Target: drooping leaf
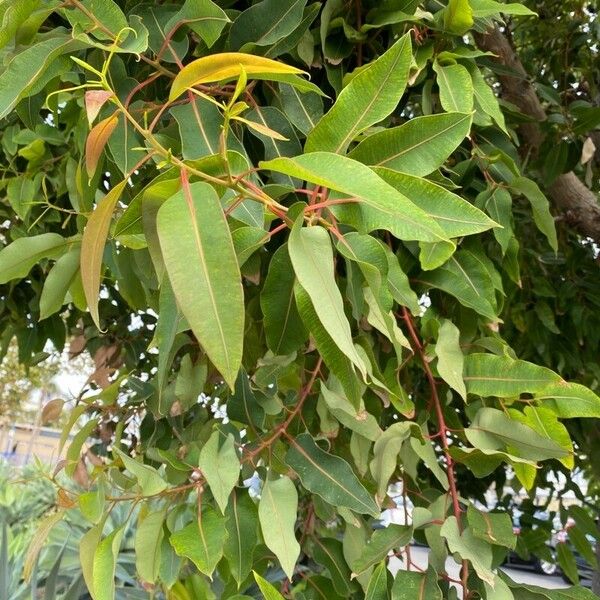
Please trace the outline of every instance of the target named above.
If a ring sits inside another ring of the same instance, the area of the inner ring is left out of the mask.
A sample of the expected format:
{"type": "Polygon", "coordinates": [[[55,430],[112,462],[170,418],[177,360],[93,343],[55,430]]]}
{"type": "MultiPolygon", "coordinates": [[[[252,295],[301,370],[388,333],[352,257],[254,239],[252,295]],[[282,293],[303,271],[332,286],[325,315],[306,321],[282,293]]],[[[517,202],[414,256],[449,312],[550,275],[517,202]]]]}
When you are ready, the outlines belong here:
{"type": "Polygon", "coordinates": [[[494,575],[491,569],[492,561],[492,550],[490,545],[486,544],[483,540],[476,538],[469,527],[460,532],[455,515],[447,518],[442,527],[440,532],[442,537],[446,539],[450,552],[458,554],[462,559],[470,561],[478,576],[484,581],[493,586],[494,582],[494,575]]]}
{"type": "Polygon", "coordinates": [[[215,366],[221,373],[229,386],[233,389],[241,363],[244,323],[244,307],[241,277],[229,230],[215,190],[206,183],[193,183],[167,200],[159,210],[157,224],[159,237],[166,269],[179,305],[191,328],[215,366]]]}
{"type": "Polygon", "coordinates": [[[453,60],[440,64],[438,61],[434,62],[434,69],[437,75],[437,81],[440,93],[440,102],[443,108],[448,112],[470,113],[473,109],[474,97],[473,82],[468,70],[462,65],[453,60]]]}
{"type": "Polygon", "coordinates": [[[304,486],[310,491],[318,495],[334,506],[342,506],[363,514],[378,515],[378,509],[372,497],[362,485],[346,461],[341,458],[321,450],[309,433],[304,433],[296,437],[286,455],[286,463],[297,472],[304,486]]]}
{"type": "Polygon", "coordinates": [[[298,496],[295,486],[289,478],[284,476],[276,480],[267,479],[263,487],[258,509],[259,519],[264,540],[266,545],[277,557],[286,575],[291,579],[300,553],[300,548],[295,536],[295,525],[297,516],[298,496]]]}
{"type": "Polygon", "coordinates": [[[222,435],[217,429],[202,448],[200,453],[199,466],[222,513],[226,510],[231,492],[239,479],[240,471],[240,465],[233,438],[231,434],[222,439],[222,435]]]}
{"type": "Polygon", "coordinates": [[[334,105],[318,123],[308,136],[305,149],[306,152],[325,151],[336,153],[344,153],[352,141],[359,133],[388,116],[396,107],[404,91],[407,82],[410,63],[411,47],[409,34],[401,38],[379,58],[355,76],[339,95],[334,105]]]}
{"type": "Polygon", "coordinates": [[[94,600],[114,600],[115,596],[115,575],[117,559],[124,532],[124,527],[120,527],[102,539],[95,550],[93,560],[93,589],[92,596],[94,600]]]}
{"type": "Polygon", "coordinates": [[[235,490],[227,507],[225,515],[227,519],[226,523],[227,537],[224,547],[224,555],[234,578],[239,586],[246,580],[252,570],[254,550],[257,544],[258,524],[257,506],[245,490],[235,490]]]}
{"type": "Polygon", "coordinates": [[[265,280],[260,299],[261,307],[264,317],[265,333],[269,349],[277,355],[287,355],[298,349],[306,339],[307,333],[301,320],[295,303],[294,294],[295,273],[288,252],[287,245],[283,245],[272,255],[267,276],[265,280]]]}
{"type": "Polygon", "coordinates": [[[59,258],[48,274],[40,298],[40,321],[59,311],[62,307],[65,301],[65,297],[75,278],[79,270],[80,262],[80,250],[76,249],[70,251],[59,258]]]}
{"type": "Polygon", "coordinates": [[[513,191],[524,195],[530,202],[535,223],[538,228],[546,237],[551,248],[556,252],[558,249],[558,243],[554,219],[550,212],[548,200],[535,182],[525,177],[518,177],[511,182],[510,186],[513,191]]]}
{"type": "Polygon", "coordinates": [[[102,153],[108,141],[120,121],[117,115],[113,115],[101,121],[93,127],[88,136],[86,142],[86,149],[85,153],[86,165],[86,169],[89,179],[93,177],[99,162],[102,153]]]}
{"type": "Polygon", "coordinates": [[[161,510],[150,513],[146,516],[137,527],[135,538],[136,566],[137,572],[143,581],[150,583],[154,583],[159,575],[163,534],[163,525],[165,518],[165,511],[161,510]]]}
{"type": "Polygon", "coordinates": [[[449,0],[447,7],[444,10],[444,28],[451,33],[458,35],[462,35],[473,26],[473,11],[470,5],[470,0],[449,0]]]}
{"type": "Polygon", "coordinates": [[[284,600],[283,597],[272,584],[255,572],[253,572],[254,577],[257,584],[265,600],[284,600]]]}
{"type": "Polygon", "coordinates": [[[435,351],[438,358],[437,368],[441,377],[465,400],[467,394],[465,384],[462,377],[464,361],[464,357],[459,344],[460,331],[451,321],[444,319],[439,329],[438,340],[435,347],[435,351]]]}
{"type": "Polygon", "coordinates": [[[98,328],[100,328],[98,308],[98,303],[101,284],[103,254],[114,210],[128,181],[124,180],[111,189],[99,203],[86,224],[81,243],[80,267],[82,282],[86,300],[93,319],[98,328]]]}
{"type": "Polygon", "coordinates": [[[170,542],[176,553],[180,556],[187,558],[193,562],[200,572],[211,578],[216,566],[223,554],[223,549],[227,535],[225,524],[225,518],[211,508],[206,508],[198,515],[198,519],[171,535],[170,542]]]}
{"type": "Polygon", "coordinates": [[[382,561],[375,569],[369,579],[367,587],[365,591],[365,600],[388,600],[391,576],[387,568],[385,561],[382,561]]]}
{"type": "Polygon", "coordinates": [[[303,227],[303,220],[299,218],[292,229],[288,245],[289,254],[298,282],[311,298],[313,305],[318,306],[318,317],[325,329],[340,349],[362,373],[366,378],[366,368],[361,358],[354,347],[349,323],[345,315],[342,297],[335,280],[333,252],[329,235],[325,229],[319,226],[309,227],[303,227]]]}

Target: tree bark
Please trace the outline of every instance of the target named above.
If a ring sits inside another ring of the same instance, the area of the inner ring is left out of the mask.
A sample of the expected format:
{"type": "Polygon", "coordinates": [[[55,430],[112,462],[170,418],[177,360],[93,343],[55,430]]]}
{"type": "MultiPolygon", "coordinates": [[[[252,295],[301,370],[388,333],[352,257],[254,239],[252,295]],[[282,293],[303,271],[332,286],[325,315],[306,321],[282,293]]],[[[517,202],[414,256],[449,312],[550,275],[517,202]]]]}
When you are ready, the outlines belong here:
{"type": "MultiPolygon", "coordinates": [[[[515,75],[496,74],[502,88],[502,97],[513,104],[524,114],[532,118],[532,122],[520,125],[519,132],[524,151],[531,156],[536,157],[544,138],[539,122],[546,120],[546,114],[529,77],[508,38],[496,26],[483,34],[474,34],[479,47],[496,55],[494,60],[510,69],[515,75]]],[[[571,171],[557,177],[553,183],[546,188],[553,205],[564,221],[573,228],[582,236],[600,243],[600,205],[596,194],[592,191],[571,171]]]]}

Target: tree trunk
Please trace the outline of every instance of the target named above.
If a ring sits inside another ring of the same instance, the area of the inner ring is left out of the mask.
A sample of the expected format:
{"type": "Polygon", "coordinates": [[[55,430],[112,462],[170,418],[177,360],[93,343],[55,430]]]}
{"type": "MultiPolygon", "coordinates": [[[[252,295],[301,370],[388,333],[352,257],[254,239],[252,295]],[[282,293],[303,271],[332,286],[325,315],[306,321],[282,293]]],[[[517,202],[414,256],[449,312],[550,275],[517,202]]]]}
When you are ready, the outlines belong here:
{"type": "MultiPolygon", "coordinates": [[[[498,28],[494,27],[484,34],[474,34],[479,47],[496,55],[495,60],[512,70],[515,75],[498,74],[497,77],[502,87],[502,97],[517,106],[522,113],[532,118],[533,122],[522,124],[519,129],[523,152],[533,157],[537,156],[544,137],[539,122],[546,120],[546,114],[527,73],[510,41],[498,28]]],[[[597,196],[572,171],[557,177],[547,190],[553,205],[565,222],[575,229],[580,235],[600,243],[600,207],[597,196]]]]}

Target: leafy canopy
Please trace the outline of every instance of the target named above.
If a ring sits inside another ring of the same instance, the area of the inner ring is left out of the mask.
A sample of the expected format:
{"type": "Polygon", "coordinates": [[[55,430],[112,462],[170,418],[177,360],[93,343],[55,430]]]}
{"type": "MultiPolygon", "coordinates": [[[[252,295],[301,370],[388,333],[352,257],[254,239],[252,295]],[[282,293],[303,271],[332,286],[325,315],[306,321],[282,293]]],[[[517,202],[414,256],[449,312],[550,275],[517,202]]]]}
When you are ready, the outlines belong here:
{"type": "MultiPolygon", "coordinates": [[[[534,491],[539,473],[572,469],[575,451],[563,420],[600,417],[600,399],[590,390],[520,356],[511,347],[515,308],[530,284],[521,267],[558,260],[561,243],[536,171],[517,152],[518,107],[499,100],[493,76],[505,73],[474,41],[508,16],[523,28],[536,27],[535,13],[524,6],[487,0],[312,2],[301,0],[140,2],[136,0],[2,1],[0,94],[3,240],[0,261],[2,343],[5,351],[16,337],[22,361],[31,363],[50,343],[60,350],[69,338],[76,351],[89,350],[97,369],[70,414],[63,436],[77,429],[62,467],[80,486],[62,490],[60,506],[39,529],[26,571],[53,525],[78,513],[89,523],[80,543],[81,573],[93,600],[112,600],[134,582],[161,597],[368,598],[455,598],[458,585],[466,598],[517,599],[521,588],[496,570],[515,541],[507,514],[482,512],[473,503],[493,483],[500,499],[509,466],[522,487],[534,491]],[[397,482],[415,507],[408,523],[373,531],[374,518],[391,505],[387,486],[397,482]],[[386,572],[389,551],[411,558],[403,549],[413,537],[431,546],[429,571],[386,572]],[[116,565],[134,518],[136,522],[134,572],[116,565]],[[461,581],[453,581],[442,567],[449,554],[463,565],[461,581]],[[114,514],[114,506],[126,504],[132,510],[114,514]]],[[[551,329],[551,308],[536,304],[536,314],[551,329]]],[[[554,593],[530,588],[526,597],[557,598],[554,593]]],[[[538,535],[534,552],[546,551],[538,535]]]]}

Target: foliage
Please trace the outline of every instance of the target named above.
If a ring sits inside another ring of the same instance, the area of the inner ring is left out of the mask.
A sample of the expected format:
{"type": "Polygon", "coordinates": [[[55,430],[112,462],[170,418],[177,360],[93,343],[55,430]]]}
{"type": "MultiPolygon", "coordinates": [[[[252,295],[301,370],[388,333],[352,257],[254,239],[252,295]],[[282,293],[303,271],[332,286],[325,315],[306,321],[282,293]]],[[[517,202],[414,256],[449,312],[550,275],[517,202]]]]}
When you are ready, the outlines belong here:
{"type": "MultiPolygon", "coordinates": [[[[455,598],[458,585],[466,598],[558,598],[557,592],[520,588],[496,569],[515,542],[504,515],[479,511],[472,502],[493,485],[500,497],[510,468],[522,486],[532,491],[549,473],[573,469],[576,451],[563,421],[599,418],[600,400],[591,390],[563,376],[596,385],[587,359],[565,370],[552,347],[535,344],[541,325],[556,336],[552,302],[565,302],[558,277],[552,295],[542,285],[564,257],[589,261],[594,252],[561,222],[558,231],[543,189],[550,175],[516,145],[529,119],[495,93],[508,68],[493,61],[479,35],[507,17],[516,32],[536,29],[535,13],[523,5],[489,0],[313,2],[302,0],[141,2],[136,0],[27,1],[1,3],[3,70],[0,74],[0,115],[2,119],[4,248],[0,253],[3,343],[17,337],[20,359],[30,363],[49,341],[60,351],[68,340],[94,357],[97,371],[69,416],[65,432],[80,426],[68,449],[63,470],[83,488],[61,487],[59,507],[39,527],[25,573],[49,532],[79,512],[88,525],[78,541],[81,572],[93,600],[112,600],[126,578],[118,565],[135,519],[135,570],[145,589],[174,598],[316,598],[455,598]],[[388,485],[397,481],[415,506],[412,523],[373,532],[373,521],[389,504],[388,485]],[[403,546],[413,537],[431,546],[431,568],[387,576],[385,566],[390,550],[411,561],[403,546]],[[460,581],[451,581],[443,568],[449,554],[463,564],[460,581]]],[[[594,121],[572,130],[574,138],[597,126],[594,121]]],[[[531,539],[532,550],[543,553],[543,538],[531,539]]]]}

